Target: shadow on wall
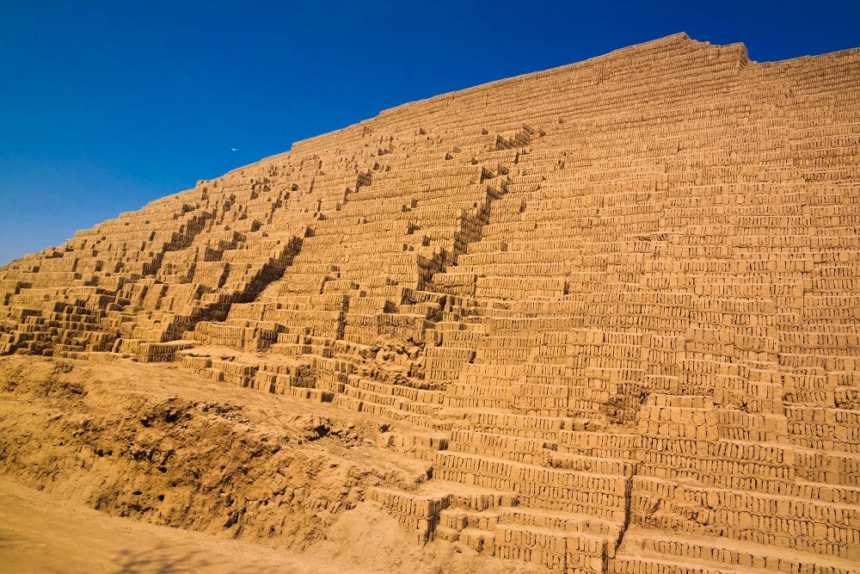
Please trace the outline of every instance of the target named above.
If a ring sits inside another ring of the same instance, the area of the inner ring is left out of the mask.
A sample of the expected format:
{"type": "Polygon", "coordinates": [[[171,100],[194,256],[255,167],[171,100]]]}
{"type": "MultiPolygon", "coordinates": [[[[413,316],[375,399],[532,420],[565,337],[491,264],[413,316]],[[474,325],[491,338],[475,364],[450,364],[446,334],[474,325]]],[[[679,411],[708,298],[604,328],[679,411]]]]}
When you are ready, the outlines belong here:
{"type": "Polygon", "coordinates": [[[118,552],[113,561],[115,569],[110,572],[114,574],[193,574],[209,572],[224,574],[290,574],[293,570],[282,566],[266,565],[254,561],[238,567],[231,567],[224,564],[216,557],[209,556],[206,552],[198,550],[184,550],[180,547],[164,545],[160,545],[141,550],[124,549],[118,552]]]}

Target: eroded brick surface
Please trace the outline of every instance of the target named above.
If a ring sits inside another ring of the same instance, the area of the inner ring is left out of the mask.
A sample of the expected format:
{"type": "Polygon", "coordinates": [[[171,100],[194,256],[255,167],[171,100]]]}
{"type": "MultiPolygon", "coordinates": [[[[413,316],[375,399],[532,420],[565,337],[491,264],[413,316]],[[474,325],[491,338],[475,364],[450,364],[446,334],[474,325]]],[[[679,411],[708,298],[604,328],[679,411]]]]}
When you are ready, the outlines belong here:
{"type": "Polygon", "coordinates": [[[424,431],[390,438],[390,448],[433,462],[433,478],[417,491],[380,488],[369,495],[424,541],[440,536],[492,555],[539,563],[557,572],[674,573],[774,572],[845,573],[860,569],[860,50],[766,64],[750,61],[743,45],[716,46],[675,35],[573,65],[488,84],[383,111],[377,118],[293,145],[291,152],[265,159],[77,234],[66,244],[17,261],[0,270],[0,351],[84,358],[95,351],[143,361],[173,361],[211,380],[328,403],[376,418],[408,423],[424,431]]]}

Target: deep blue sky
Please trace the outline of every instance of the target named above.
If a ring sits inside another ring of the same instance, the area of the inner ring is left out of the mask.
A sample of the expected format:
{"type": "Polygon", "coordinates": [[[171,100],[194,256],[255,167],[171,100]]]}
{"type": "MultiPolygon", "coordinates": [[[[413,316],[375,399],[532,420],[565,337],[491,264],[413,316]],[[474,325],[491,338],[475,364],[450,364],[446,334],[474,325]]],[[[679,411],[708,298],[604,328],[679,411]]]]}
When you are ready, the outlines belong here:
{"type": "Polygon", "coordinates": [[[496,79],[573,62],[634,43],[680,31],[714,43],[745,41],[754,60],[774,60],[860,46],[860,0],[803,2],[596,2],[492,1],[308,2],[71,0],[58,2],[0,0],[0,265],[27,252],[63,242],[75,231],[233,168],[288,149],[293,141],[348,125],[397,104],[496,79]]]}

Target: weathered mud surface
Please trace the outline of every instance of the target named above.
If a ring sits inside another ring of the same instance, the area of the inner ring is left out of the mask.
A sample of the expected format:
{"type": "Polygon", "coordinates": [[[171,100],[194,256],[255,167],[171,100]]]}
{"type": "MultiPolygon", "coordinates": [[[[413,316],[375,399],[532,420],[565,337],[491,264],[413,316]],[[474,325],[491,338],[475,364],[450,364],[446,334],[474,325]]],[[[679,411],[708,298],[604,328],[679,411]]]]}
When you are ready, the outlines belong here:
{"type": "MultiPolygon", "coordinates": [[[[167,564],[178,571],[234,571],[245,563],[211,559],[210,547],[223,538],[234,538],[253,545],[261,543],[282,550],[274,555],[261,548],[266,561],[257,565],[263,571],[320,571],[326,557],[342,562],[338,569],[433,571],[441,563],[466,570],[499,568],[500,561],[460,553],[442,542],[424,548],[414,545],[398,523],[364,500],[367,487],[382,485],[406,487],[422,479],[425,469],[375,446],[381,433],[377,425],[281,398],[225,387],[219,401],[204,400],[208,384],[168,368],[109,362],[95,363],[11,357],[0,360],[0,469],[4,477],[0,490],[6,498],[6,525],[42,523],[40,547],[55,545],[65,555],[76,545],[68,539],[83,528],[90,532],[109,531],[110,516],[219,535],[184,541],[189,533],[170,529],[141,534],[143,542],[131,545],[122,537],[90,557],[80,556],[82,571],[153,572],[167,564]],[[176,542],[197,549],[189,555],[177,554],[176,542]],[[80,515],[84,506],[103,512],[80,515]],[[124,571],[123,561],[138,565],[124,571]],[[25,486],[41,490],[42,494],[28,492],[25,486]],[[63,508],[53,508],[54,501],[62,501],[63,508]]],[[[25,553],[27,535],[13,529],[5,531],[0,551],[10,564],[51,567],[52,552],[25,553]]],[[[125,528],[145,528],[130,521],[125,528]]]]}

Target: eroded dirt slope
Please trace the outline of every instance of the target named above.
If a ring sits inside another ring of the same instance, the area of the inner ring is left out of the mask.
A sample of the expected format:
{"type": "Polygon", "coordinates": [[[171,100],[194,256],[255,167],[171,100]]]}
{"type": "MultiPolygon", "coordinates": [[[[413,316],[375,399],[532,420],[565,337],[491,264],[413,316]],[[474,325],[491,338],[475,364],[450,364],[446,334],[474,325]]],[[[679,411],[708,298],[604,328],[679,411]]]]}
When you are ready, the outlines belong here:
{"type": "MultiPolygon", "coordinates": [[[[189,545],[204,557],[219,539],[229,538],[276,547],[285,552],[265,563],[273,571],[300,572],[326,557],[342,561],[340,569],[363,571],[435,570],[443,563],[466,571],[500,568],[501,562],[458,552],[443,542],[423,548],[407,543],[408,534],[392,519],[364,500],[367,487],[385,485],[407,488],[427,477],[423,464],[375,446],[389,428],[328,409],[225,386],[216,401],[206,399],[213,385],[169,368],[114,362],[79,363],[75,361],[11,357],[0,360],[0,458],[7,517],[0,562],[16,570],[22,563],[37,570],[52,567],[52,552],[23,553],[34,521],[46,530],[42,545],[65,553],[77,537],[85,547],[93,542],[75,532],[110,531],[110,517],[89,513],[82,519],[73,509],[84,505],[110,515],[215,534],[222,538],[185,540],[188,535],[171,529],[143,535],[141,544],[129,546],[125,538],[100,542],[90,560],[77,556],[89,571],[123,571],[122,556],[149,555],[136,573],[171,562],[193,570],[232,571],[223,562],[195,558],[194,564],[182,562],[176,548],[189,545]],[[21,484],[45,491],[39,499],[20,492],[21,484]],[[70,509],[48,508],[61,499],[70,509]]],[[[130,529],[147,528],[134,522],[125,522],[130,529]]]]}

